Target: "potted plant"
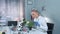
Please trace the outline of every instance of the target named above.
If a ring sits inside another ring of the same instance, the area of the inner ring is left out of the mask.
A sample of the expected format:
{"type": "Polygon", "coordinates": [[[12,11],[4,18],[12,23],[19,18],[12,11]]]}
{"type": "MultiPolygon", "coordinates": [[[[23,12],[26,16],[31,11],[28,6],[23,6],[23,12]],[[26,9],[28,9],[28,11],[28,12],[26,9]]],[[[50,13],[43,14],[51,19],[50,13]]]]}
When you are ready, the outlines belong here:
{"type": "Polygon", "coordinates": [[[30,31],[34,25],[35,24],[31,21],[28,21],[24,19],[23,20],[22,26],[28,25],[27,26],[29,29],[30,31]]]}
{"type": "Polygon", "coordinates": [[[34,25],[35,24],[31,21],[29,21],[28,25],[27,23],[29,30],[31,30],[34,25]]]}

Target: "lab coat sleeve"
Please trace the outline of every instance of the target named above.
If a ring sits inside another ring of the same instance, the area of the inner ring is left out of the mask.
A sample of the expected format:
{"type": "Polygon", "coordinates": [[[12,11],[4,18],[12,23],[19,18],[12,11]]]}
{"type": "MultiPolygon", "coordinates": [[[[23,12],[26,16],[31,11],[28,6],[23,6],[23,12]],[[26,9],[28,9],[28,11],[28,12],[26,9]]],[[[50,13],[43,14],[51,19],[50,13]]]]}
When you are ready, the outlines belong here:
{"type": "Polygon", "coordinates": [[[40,21],[39,19],[40,25],[40,29],[44,30],[45,31],[49,30],[48,29],[46,21],[43,17],[40,21]]]}

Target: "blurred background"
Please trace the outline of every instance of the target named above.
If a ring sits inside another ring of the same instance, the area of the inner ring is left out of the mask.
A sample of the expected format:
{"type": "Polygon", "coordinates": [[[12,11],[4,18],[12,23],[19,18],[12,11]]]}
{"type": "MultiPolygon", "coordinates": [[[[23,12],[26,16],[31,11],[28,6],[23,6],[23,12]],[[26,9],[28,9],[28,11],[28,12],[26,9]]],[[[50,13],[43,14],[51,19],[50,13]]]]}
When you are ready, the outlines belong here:
{"type": "MultiPolygon", "coordinates": [[[[31,20],[31,10],[34,9],[38,10],[41,14],[43,16],[44,16],[48,24],[49,23],[53,23],[54,24],[53,33],[54,34],[59,34],[60,32],[60,0],[0,0],[0,22],[5,23],[6,25],[7,21],[22,21],[24,17],[26,20],[31,20]]],[[[0,27],[0,29],[1,29],[1,28],[0,27]]]]}

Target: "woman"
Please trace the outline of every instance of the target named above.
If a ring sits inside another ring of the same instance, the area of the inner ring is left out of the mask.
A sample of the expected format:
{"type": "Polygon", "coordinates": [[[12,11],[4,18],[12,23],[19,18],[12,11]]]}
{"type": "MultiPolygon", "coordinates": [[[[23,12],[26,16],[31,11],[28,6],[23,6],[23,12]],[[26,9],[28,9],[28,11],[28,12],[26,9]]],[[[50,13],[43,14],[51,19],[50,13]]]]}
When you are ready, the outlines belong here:
{"type": "Polygon", "coordinates": [[[41,16],[37,10],[32,10],[31,15],[34,20],[34,22],[36,25],[36,30],[32,33],[35,34],[47,34],[47,32],[48,28],[44,17],[41,16]]]}

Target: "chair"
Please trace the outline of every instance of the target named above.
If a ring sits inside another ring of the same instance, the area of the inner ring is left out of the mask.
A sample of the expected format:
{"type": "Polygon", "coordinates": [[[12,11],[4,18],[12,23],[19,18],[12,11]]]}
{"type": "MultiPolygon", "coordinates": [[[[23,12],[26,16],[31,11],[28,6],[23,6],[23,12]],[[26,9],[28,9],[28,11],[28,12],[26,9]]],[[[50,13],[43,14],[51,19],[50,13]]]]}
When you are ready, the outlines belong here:
{"type": "Polygon", "coordinates": [[[47,23],[48,29],[47,33],[50,34],[52,34],[54,25],[53,23],[47,23]]]}

